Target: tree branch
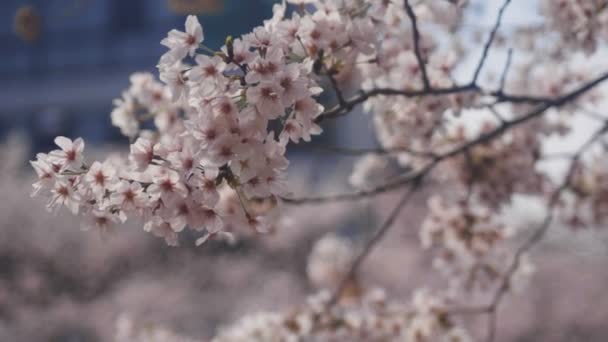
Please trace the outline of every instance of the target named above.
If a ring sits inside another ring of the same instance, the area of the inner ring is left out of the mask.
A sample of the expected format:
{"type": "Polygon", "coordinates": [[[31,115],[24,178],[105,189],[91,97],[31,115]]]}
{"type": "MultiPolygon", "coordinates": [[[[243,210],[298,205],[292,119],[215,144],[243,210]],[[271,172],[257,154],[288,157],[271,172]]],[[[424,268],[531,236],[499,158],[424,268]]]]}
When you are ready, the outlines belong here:
{"type": "Polygon", "coordinates": [[[482,55],[480,59],[473,75],[473,79],[471,81],[472,84],[476,84],[480,73],[487,58],[488,53],[491,46],[495,38],[497,32],[500,26],[503,15],[507,7],[511,0],[505,0],[505,1],[500,9],[494,26],[483,48],[482,55]]]}
{"type": "Polygon", "coordinates": [[[522,256],[540,241],[541,241],[554,219],[555,208],[559,202],[560,194],[569,187],[577,165],[583,154],[599,139],[608,131],[608,121],[606,121],[603,126],[592,135],[578,150],[572,157],[570,162],[570,166],[562,183],[551,195],[548,206],[548,211],[543,221],[539,227],[530,238],[523,243],[516,251],[511,264],[503,276],[499,287],[487,308],[490,315],[490,322],[487,341],[492,342],[496,334],[496,321],[497,311],[500,304],[510,287],[512,277],[520,265],[522,256]]]}
{"type": "Polygon", "coordinates": [[[390,88],[375,88],[367,91],[361,90],[358,95],[353,96],[349,99],[344,99],[344,103],[336,105],[330,109],[320,114],[315,120],[317,124],[327,119],[334,119],[346,115],[358,105],[376,96],[401,96],[409,98],[456,94],[470,91],[490,96],[495,98],[494,104],[511,102],[512,103],[538,104],[548,102],[553,100],[553,98],[547,97],[539,97],[524,95],[517,95],[507,94],[503,91],[486,91],[473,84],[463,86],[457,85],[445,88],[432,88],[424,90],[402,90],[390,88]]]}
{"type": "Polygon", "coordinates": [[[419,65],[420,70],[424,89],[430,89],[431,87],[427,72],[425,63],[420,50],[420,35],[417,24],[417,18],[408,0],[404,0],[404,6],[408,16],[410,19],[412,27],[413,42],[414,48],[414,52],[419,65]]]}
{"type": "Polygon", "coordinates": [[[367,91],[361,90],[358,95],[352,97],[352,98],[345,100],[343,104],[339,104],[324,112],[315,119],[316,124],[328,119],[333,119],[348,114],[355,106],[364,102],[373,97],[382,95],[389,96],[401,96],[409,98],[425,96],[446,95],[469,91],[478,91],[477,87],[472,85],[461,86],[455,85],[456,86],[445,88],[433,88],[422,90],[403,90],[388,88],[377,88],[367,91]]]}
{"type": "Polygon", "coordinates": [[[512,60],[513,50],[514,49],[510,48],[507,53],[507,57],[503,71],[500,78],[498,92],[503,94],[506,82],[506,81],[511,64],[512,60]]]}
{"type": "Polygon", "coordinates": [[[371,238],[365,245],[350,267],[349,270],[332,296],[327,306],[333,306],[339,298],[350,282],[355,276],[359,268],[363,262],[371,252],[374,247],[391,228],[402,209],[412,197],[421,182],[421,178],[417,182],[413,183],[411,187],[405,192],[382,224],[376,231],[371,238]]]}
{"type": "Polygon", "coordinates": [[[575,153],[570,156],[570,165],[562,182],[551,194],[548,205],[547,213],[539,226],[534,232],[515,252],[512,261],[500,279],[499,285],[488,305],[479,307],[459,307],[448,310],[450,314],[462,314],[469,315],[488,314],[488,331],[486,341],[491,342],[495,339],[496,331],[497,312],[500,304],[510,288],[512,277],[519,267],[524,254],[542,240],[554,219],[555,212],[555,208],[559,202],[560,197],[563,191],[569,187],[578,163],[586,151],[608,132],[608,120],[606,120],[603,126],[592,135],[575,153]]]}
{"type": "Polygon", "coordinates": [[[328,69],[324,66],[325,73],[328,78],[336,96],[338,100],[338,105],[341,107],[347,108],[350,106],[349,105],[344,98],[342,91],[339,87],[338,83],[335,77],[334,76],[334,71],[332,67],[332,69],[328,69]]]}
{"type": "Polygon", "coordinates": [[[318,197],[298,198],[289,199],[285,198],[285,202],[292,204],[313,203],[317,204],[334,201],[351,200],[372,196],[382,193],[395,190],[404,185],[422,178],[438,164],[445,160],[458,155],[478,145],[484,144],[500,136],[513,127],[520,125],[540,116],[548,109],[562,106],[576,99],[608,78],[608,71],[595,79],[583,85],[571,92],[560,97],[548,100],[538,107],[530,112],[524,115],[512,120],[502,122],[497,128],[474,139],[460,145],[442,154],[438,154],[428,163],[423,167],[417,171],[405,175],[393,181],[384,184],[372,189],[363,191],[318,197]]]}

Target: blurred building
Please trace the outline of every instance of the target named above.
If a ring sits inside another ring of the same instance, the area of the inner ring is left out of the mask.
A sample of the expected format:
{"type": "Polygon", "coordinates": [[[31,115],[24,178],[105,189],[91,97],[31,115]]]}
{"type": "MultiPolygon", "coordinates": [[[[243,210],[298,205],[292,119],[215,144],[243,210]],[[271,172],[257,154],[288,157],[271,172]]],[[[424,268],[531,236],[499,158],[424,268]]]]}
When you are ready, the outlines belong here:
{"type": "Polygon", "coordinates": [[[166,50],[159,43],[171,28],[183,28],[186,12],[197,10],[206,12],[198,16],[205,29],[205,44],[216,48],[221,46],[226,36],[245,33],[271,15],[272,0],[29,0],[2,0],[0,4],[0,64],[0,136],[4,136],[11,130],[18,129],[26,132],[32,140],[35,150],[46,149],[55,135],[83,136],[94,143],[111,141],[120,138],[116,130],[111,128],[109,118],[113,98],[118,97],[123,89],[128,86],[128,77],[132,72],[146,70],[154,72],[159,57],[166,50]],[[41,31],[32,33],[36,40],[23,39],[23,31],[37,28],[41,31]],[[28,24],[21,32],[13,26],[28,24]],[[15,17],[21,8],[20,17],[15,17]]]}

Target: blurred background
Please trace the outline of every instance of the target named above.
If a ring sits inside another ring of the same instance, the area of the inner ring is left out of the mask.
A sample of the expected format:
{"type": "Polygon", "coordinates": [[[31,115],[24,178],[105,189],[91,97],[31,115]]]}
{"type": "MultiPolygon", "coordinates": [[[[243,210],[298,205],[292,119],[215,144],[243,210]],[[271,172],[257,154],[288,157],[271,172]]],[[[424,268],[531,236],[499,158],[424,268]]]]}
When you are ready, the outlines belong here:
{"type": "Polygon", "coordinates": [[[112,107],[112,99],[120,96],[122,90],[128,86],[128,75],[136,71],[155,71],[159,57],[166,49],[158,43],[173,28],[183,28],[186,14],[197,14],[204,27],[206,45],[219,49],[227,35],[237,36],[249,31],[270,15],[273,0],[127,0],[41,0],[33,1],[7,0],[0,3],[0,80],[3,85],[0,94],[0,137],[12,130],[24,132],[31,142],[33,151],[51,148],[53,137],[59,134],[72,137],[81,136],[93,145],[120,140],[119,132],[111,127],[108,115],[112,107]]]}
{"type": "MultiPolygon", "coordinates": [[[[194,249],[194,238],[184,235],[181,248],[168,248],[163,241],[143,232],[137,223],[119,227],[109,234],[79,231],[79,219],[62,213],[54,217],[45,211],[43,202],[29,199],[33,174],[26,162],[36,153],[52,149],[54,136],[83,137],[87,143],[87,157],[90,161],[111,151],[126,151],[127,141],[109,122],[112,102],[128,85],[130,73],[147,70],[156,74],[156,62],[165,49],[159,42],[173,28],[182,29],[186,14],[197,14],[205,30],[205,43],[213,49],[221,46],[226,36],[245,33],[271,16],[272,0],[1,0],[0,7],[0,173],[0,305],[0,341],[98,342],[114,340],[116,319],[127,315],[147,326],[162,325],[203,342],[220,328],[245,314],[261,310],[286,310],[299,304],[317,288],[306,273],[308,259],[315,243],[329,231],[357,242],[366,238],[382,218],[395,197],[383,196],[377,202],[349,203],[324,207],[322,216],[316,207],[296,208],[284,229],[265,239],[246,238],[231,246],[218,242],[194,249]]],[[[608,299],[604,290],[608,277],[608,251],[605,234],[590,231],[570,232],[558,227],[532,255],[540,270],[533,278],[530,290],[505,306],[499,327],[499,341],[605,341],[608,331],[608,299]]],[[[401,221],[365,264],[362,273],[363,284],[386,287],[390,294],[407,301],[413,288],[429,283],[430,258],[420,250],[417,231],[429,193],[419,193],[414,205],[401,216],[401,221]]],[[[341,157],[302,147],[294,152],[290,176],[294,193],[330,192],[345,187],[353,158],[341,157]]],[[[374,145],[365,116],[357,115],[324,125],[327,133],[313,143],[361,147],[374,145]]],[[[518,226],[529,228],[543,213],[524,199],[517,202],[511,216],[518,226]]],[[[480,28],[487,29],[501,1],[477,1],[474,10],[480,28]]],[[[533,20],[532,2],[518,1],[505,19],[506,24],[533,20]]],[[[505,64],[497,60],[495,69],[505,64]]]]}

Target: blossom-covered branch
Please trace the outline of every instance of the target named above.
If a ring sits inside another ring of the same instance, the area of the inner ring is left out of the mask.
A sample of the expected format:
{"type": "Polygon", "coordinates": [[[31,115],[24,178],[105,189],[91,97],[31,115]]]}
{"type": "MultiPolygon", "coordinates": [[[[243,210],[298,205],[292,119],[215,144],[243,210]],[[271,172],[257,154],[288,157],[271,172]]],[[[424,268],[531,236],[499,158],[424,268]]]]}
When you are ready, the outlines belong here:
{"type": "MultiPolygon", "coordinates": [[[[433,156],[427,164],[415,171],[409,172],[397,179],[368,190],[364,190],[352,193],[341,194],[325,196],[301,198],[290,198],[286,199],[287,202],[296,204],[303,203],[323,203],[329,201],[351,200],[369,196],[374,196],[389,191],[395,190],[399,187],[424,177],[427,173],[434,169],[436,165],[443,161],[464,153],[477,145],[482,145],[493,139],[499,138],[503,134],[513,127],[523,124],[543,114],[550,108],[563,106],[576,99],[602,82],[608,79],[608,73],[604,73],[595,79],[581,86],[575,90],[558,98],[544,100],[539,107],[526,114],[512,120],[501,122],[501,124],[473,139],[465,142],[440,154],[432,154],[432,151],[415,153],[433,156]]],[[[386,153],[393,152],[397,152],[399,148],[394,148],[393,151],[387,150],[386,153]]],[[[408,149],[404,148],[402,153],[408,153],[408,149]]]]}

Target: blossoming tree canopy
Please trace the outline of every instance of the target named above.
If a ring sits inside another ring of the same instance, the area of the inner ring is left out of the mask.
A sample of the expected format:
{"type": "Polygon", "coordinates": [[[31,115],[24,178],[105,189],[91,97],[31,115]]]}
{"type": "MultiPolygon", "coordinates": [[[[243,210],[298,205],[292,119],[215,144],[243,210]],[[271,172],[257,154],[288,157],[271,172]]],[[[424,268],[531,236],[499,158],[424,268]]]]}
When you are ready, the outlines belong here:
{"type": "MultiPolygon", "coordinates": [[[[30,162],[38,175],[33,194],[47,198],[49,211],[65,207],[84,218],[85,226],[101,228],[133,218],[143,219],[143,228],[176,247],[179,233],[187,228],[199,233],[198,245],[214,238],[231,238],[248,232],[263,233],[275,230],[282,207],[371,197],[388,192],[404,193],[358,256],[339,258],[350,266],[337,274],[344,280],[336,285],[332,296],[322,299],[325,308],[338,303],[361,263],[392,224],[413,194],[433,179],[443,188],[430,198],[428,215],[419,232],[423,247],[433,250],[435,264],[449,280],[446,291],[433,299],[428,291],[417,292],[408,319],[398,315],[395,327],[377,336],[407,336],[411,341],[464,340],[467,335],[457,324],[459,314],[479,313],[495,316],[497,307],[513,286],[514,280],[530,271],[525,254],[557,220],[579,227],[604,223],[607,216],[605,169],[602,159],[608,118],[594,112],[604,98],[602,82],[608,79],[608,71],[581,66],[580,56],[594,58],[608,37],[607,5],[591,0],[540,0],[543,27],[514,29],[510,37],[499,37],[502,18],[512,1],[501,2],[495,21],[477,47],[464,37],[463,22],[470,8],[466,1],[328,0],[292,0],[275,5],[272,18],[239,38],[228,37],[224,46],[216,52],[204,45],[204,30],[195,15],[186,18],[185,31],[171,30],[160,43],[169,49],[158,62],[159,82],[149,72],[131,75],[131,85],[114,103],[111,120],[131,142],[128,158],[85,162],[83,140],[58,137],[55,141],[59,148],[30,162]],[[289,145],[305,142],[322,133],[321,123],[353,113],[360,105],[370,116],[380,148],[367,150],[344,149],[337,152],[362,155],[350,178],[354,192],[306,197],[292,194],[286,181],[289,145]],[[522,245],[513,245],[514,230],[505,222],[502,211],[517,193],[533,196],[546,202],[547,216],[522,245]],[[549,136],[566,136],[579,116],[596,121],[595,130],[573,151],[551,156],[543,146],[549,136]],[[500,52],[508,57],[495,79],[488,77],[489,55],[500,52]],[[550,159],[560,159],[566,167],[561,177],[554,177],[537,166],[550,159]],[[486,304],[468,308],[466,298],[485,293],[486,304]],[[335,103],[322,107],[318,97],[324,91],[332,94],[335,103]],[[400,170],[394,178],[384,174],[391,161],[400,170]],[[478,129],[471,128],[470,121],[482,122],[478,129]],[[152,120],[154,130],[141,128],[152,120]],[[472,71],[463,79],[462,68],[472,71]]],[[[313,333],[320,321],[312,320],[307,329],[283,329],[281,335],[313,333]]],[[[304,314],[339,314],[310,306],[304,314]]],[[[287,324],[285,320],[268,317],[268,324],[287,324]]]]}

